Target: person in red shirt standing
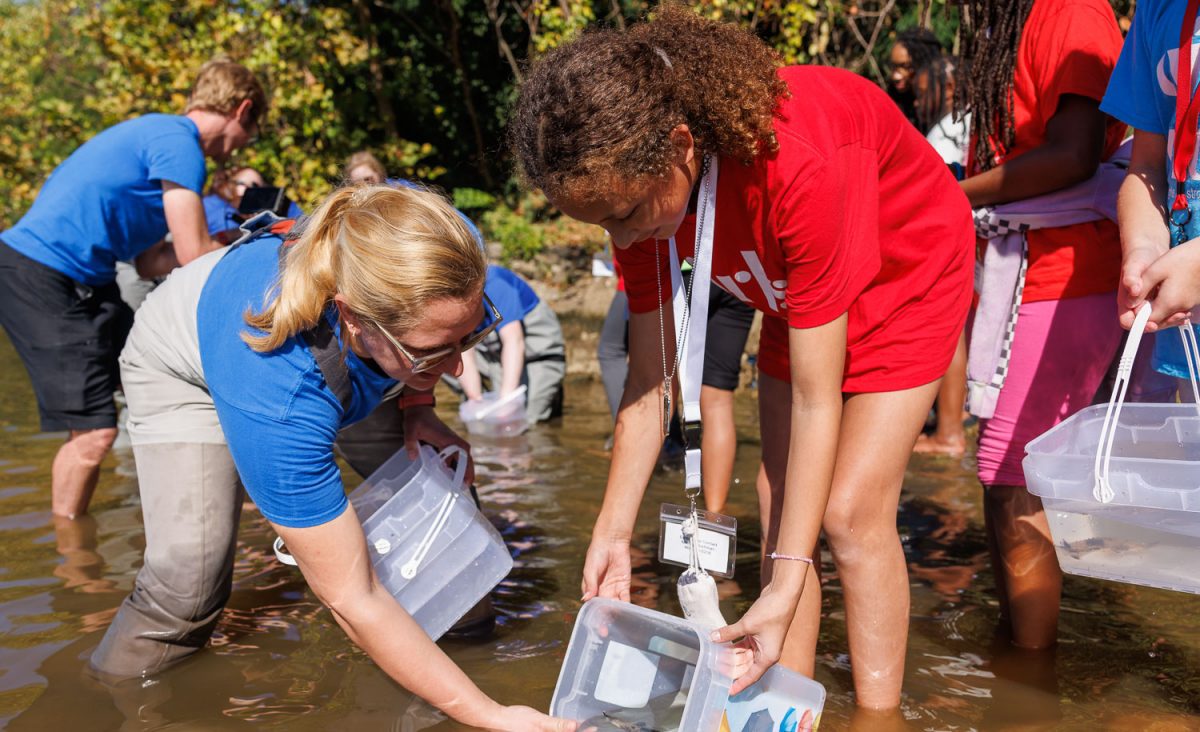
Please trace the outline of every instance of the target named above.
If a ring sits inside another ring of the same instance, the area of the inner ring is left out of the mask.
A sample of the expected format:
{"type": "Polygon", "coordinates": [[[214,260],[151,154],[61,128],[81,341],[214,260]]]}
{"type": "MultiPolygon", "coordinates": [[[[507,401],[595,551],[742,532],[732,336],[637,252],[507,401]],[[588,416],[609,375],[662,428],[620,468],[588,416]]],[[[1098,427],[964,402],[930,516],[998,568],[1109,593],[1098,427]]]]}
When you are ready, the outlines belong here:
{"type": "Polygon", "coordinates": [[[764,466],[759,495],[763,523],[764,585],[759,598],[739,621],[713,633],[721,641],[743,638],[754,660],[732,691],[747,687],[777,660],[811,676],[820,609],[820,584],[811,563],[823,527],[843,585],[857,702],[864,707],[891,708],[899,704],[908,625],[909,591],[906,565],[895,522],[898,498],[908,458],[956,345],[970,303],[973,235],[968,202],[937,154],[878,87],[850,72],[824,67],[781,67],[777,55],[749,33],[666,3],[652,21],[617,30],[591,31],[545,55],[525,79],[511,124],[511,138],[525,177],[567,215],[608,229],[625,275],[630,307],[630,372],[617,421],[610,478],[583,569],[583,595],[629,598],[631,535],[663,432],[664,386],[675,353],[667,239],[675,237],[681,258],[694,255],[695,218],[716,217],[710,259],[713,283],[765,314],[760,349],[760,421],[764,466]],[[698,190],[710,190],[712,164],[716,166],[714,208],[698,190]]]}
{"type": "MultiPolygon", "coordinates": [[[[1041,649],[1055,643],[1062,580],[1040,499],[1027,492],[1021,464],[1027,442],[1091,402],[1120,343],[1120,329],[1113,313],[1122,254],[1116,223],[1103,219],[1093,222],[1032,230],[1026,234],[1027,272],[1012,340],[1011,360],[991,418],[981,419],[977,470],[985,491],[985,515],[1002,615],[1016,646],[1041,649]]],[[[974,127],[969,176],[961,185],[974,208],[1037,198],[1088,180],[1119,146],[1126,126],[1101,112],[1099,106],[1123,42],[1113,11],[1107,0],[973,0],[959,30],[968,72],[959,85],[958,105],[971,110],[974,127]]]]}

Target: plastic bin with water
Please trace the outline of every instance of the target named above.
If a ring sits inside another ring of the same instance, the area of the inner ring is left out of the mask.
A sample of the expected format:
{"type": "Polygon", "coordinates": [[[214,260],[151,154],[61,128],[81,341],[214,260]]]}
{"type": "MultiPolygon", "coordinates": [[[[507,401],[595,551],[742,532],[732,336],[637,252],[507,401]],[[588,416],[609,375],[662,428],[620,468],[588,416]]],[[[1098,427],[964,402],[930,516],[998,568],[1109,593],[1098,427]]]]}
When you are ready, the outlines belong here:
{"type": "Polygon", "coordinates": [[[797,732],[810,732],[818,727],[826,696],[825,689],[820,683],[781,666],[776,665],[768,670],[758,682],[729,699],[726,709],[729,732],[775,732],[779,730],[793,730],[797,732]]]}
{"type": "Polygon", "coordinates": [[[439,453],[423,444],[417,461],[410,461],[402,448],[348,497],[362,524],[374,568],[382,583],[432,639],[436,640],[512,571],[513,561],[498,532],[478,509],[463,480],[467,462],[466,453],[456,446],[439,453]],[[456,471],[452,473],[444,461],[455,455],[458,459],[456,471]]]}
{"type": "MultiPolygon", "coordinates": [[[[1134,323],[1122,359],[1111,403],[1087,407],[1027,444],[1023,466],[1029,491],[1042,498],[1060,565],[1068,573],[1200,594],[1200,412],[1195,404],[1123,404],[1129,373],[1149,311],[1147,307],[1134,323]]],[[[1195,346],[1190,327],[1180,332],[1189,351],[1195,346]]],[[[1159,337],[1177,337],[1168,329],[1159,337]]]]}
{"type": "Polygon", "coordinates": [[[525,404],[526,386],[522,385],[503,398],[495,391],[484,392],[481,401],[464,401],[460,406],[459,415],[469,434],[490,437],[505,437],[519,435],[527,428],[527,418],[525,404]]]}
{"type": "Polygon", "coordinates": [[[666,732],[715,732],[720,725],[732,680],[728,675],[733,653],[728,645],[711,643],[705,631],[683,619],[608,598],[594,598],[583,605],[577,618],[551,704],[551,715],[581,721],[581,731],[592,725],[605,730],[633,729],[666,732]]]}

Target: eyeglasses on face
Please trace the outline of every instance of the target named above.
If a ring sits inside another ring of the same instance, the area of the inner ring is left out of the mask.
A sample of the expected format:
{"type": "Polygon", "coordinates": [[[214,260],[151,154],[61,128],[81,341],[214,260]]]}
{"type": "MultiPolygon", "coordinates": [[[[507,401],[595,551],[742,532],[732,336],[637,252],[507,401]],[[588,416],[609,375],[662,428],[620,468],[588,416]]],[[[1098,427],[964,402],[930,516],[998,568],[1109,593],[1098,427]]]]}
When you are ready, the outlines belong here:
{"type": "Polygon", "coordinates": [[[482,329],[463,338],[459,343],[441,347],[419,355],[413,353],[401,343],[377,322],[371,322],[384,337],[410,364],[410,371],[414,374],[430,371],[450,357],[475,347],[494,331],[504,318],[485,293],[482,299],[492,318],[492,322],[482,329]]]}

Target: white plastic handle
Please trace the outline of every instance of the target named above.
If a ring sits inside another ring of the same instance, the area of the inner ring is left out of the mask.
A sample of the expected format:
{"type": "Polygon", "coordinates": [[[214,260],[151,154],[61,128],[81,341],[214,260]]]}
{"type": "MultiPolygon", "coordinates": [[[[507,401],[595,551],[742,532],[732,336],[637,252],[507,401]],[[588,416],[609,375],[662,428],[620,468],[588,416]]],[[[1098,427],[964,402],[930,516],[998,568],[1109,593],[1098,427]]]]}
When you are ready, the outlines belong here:
{"type": "Polygon", "coordinates": [[[290,566],[298,566],[296,561],[292,555],[286,550],[282,537],[276,537],[273,543],[273,550],[278,561],[283,564],[290,566]]]}
{"type": "Polygon", "coordinates": [[[415,575],[420,564],[424,559],[436,538],[448,521],[453,504],[459,493],[451,492],[443,500],[430,526],[425,535],[417,546],[412,557],[401,567],[401,576],[407,579],[412,579],[415,575]]]}
{"type": "MultiPolygon", "coordinates": [[[[1132,326],[1119,362],[1117,376],[1101,430],[1094,466],[1094,498],[1101,503],[1110,503],[1116,495],[1110,484],[1109,475],[1112,449],[1121,411],[1127,392],[1130,378],[1137,352],[1152,311],[1151,303],[1147,302],[1139,309],[1132,326]]],[[[1197,370],[1200,365],[1200,349],[1191,323],[1187,322],[1179,328],[1188,367],[1193,394],[1200,411],[1200,393],[1197,370]]]]}
{"type": "Polygon", "coordinates": [[[501,407],[507,405],[519,397],[523,397],[527,390],[527,385],[522,384],[511,393],[502,397],[497,396],[497,399],[491,403],[477,410],[476,414],[474,415],[476,419],[483,419],[501,407]]]}
{"type": "Polygon", "coordinates": [[[452,456],[456,457],[455,465],[454,482],[455,486],[460,489],[465,488],[465,474],[468,466],[469,458],[467,451],[460,446],[456,445],[449,445],[438,453],[439,457],[444,463],[449,460],[452,456]]]}

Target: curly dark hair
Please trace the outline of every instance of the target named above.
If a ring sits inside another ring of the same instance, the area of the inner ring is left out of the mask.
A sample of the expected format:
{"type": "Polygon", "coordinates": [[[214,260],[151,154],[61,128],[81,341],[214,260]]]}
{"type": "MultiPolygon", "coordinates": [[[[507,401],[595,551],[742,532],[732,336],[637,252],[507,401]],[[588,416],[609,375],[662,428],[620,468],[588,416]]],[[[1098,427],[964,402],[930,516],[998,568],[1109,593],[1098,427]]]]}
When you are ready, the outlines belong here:
{"type": "Polygon", "coordinates": [[[958,35],[961,55],[966,64],[961,68],[955,90],[955,110],[960,115],[968,111],[972,114],[973,158],[976,167],[981,171],[994,167],[995,154],[1011,147],[1014,141],[1012,90],[1022,31],[1033,5],[1033,0],[971,0],[961,5],[958,35]],[[998,143],[1001,149],[994,149],[994,143],[998,143]]]}
{"type": "Polygon", "coordinates": [[[613,174],[626,180],[665,175],[671,167],[670,133],[680,124],[688,125],[700,153],[714,153],[749,163],[761,152],[777,150],[773,121],[779,100],[788,94],[786,85],[776,74],[781,59],[765,43],[734,25],[706,20],[685,8],[664,3],[651,20],[635,24],[626,31],[595,29],[548,53],[532,66],[521,88],[510,125],[510,141],[526,182],[553,197],[561,192],[587,199],[598,196],[611,185],[613,174]]]}

